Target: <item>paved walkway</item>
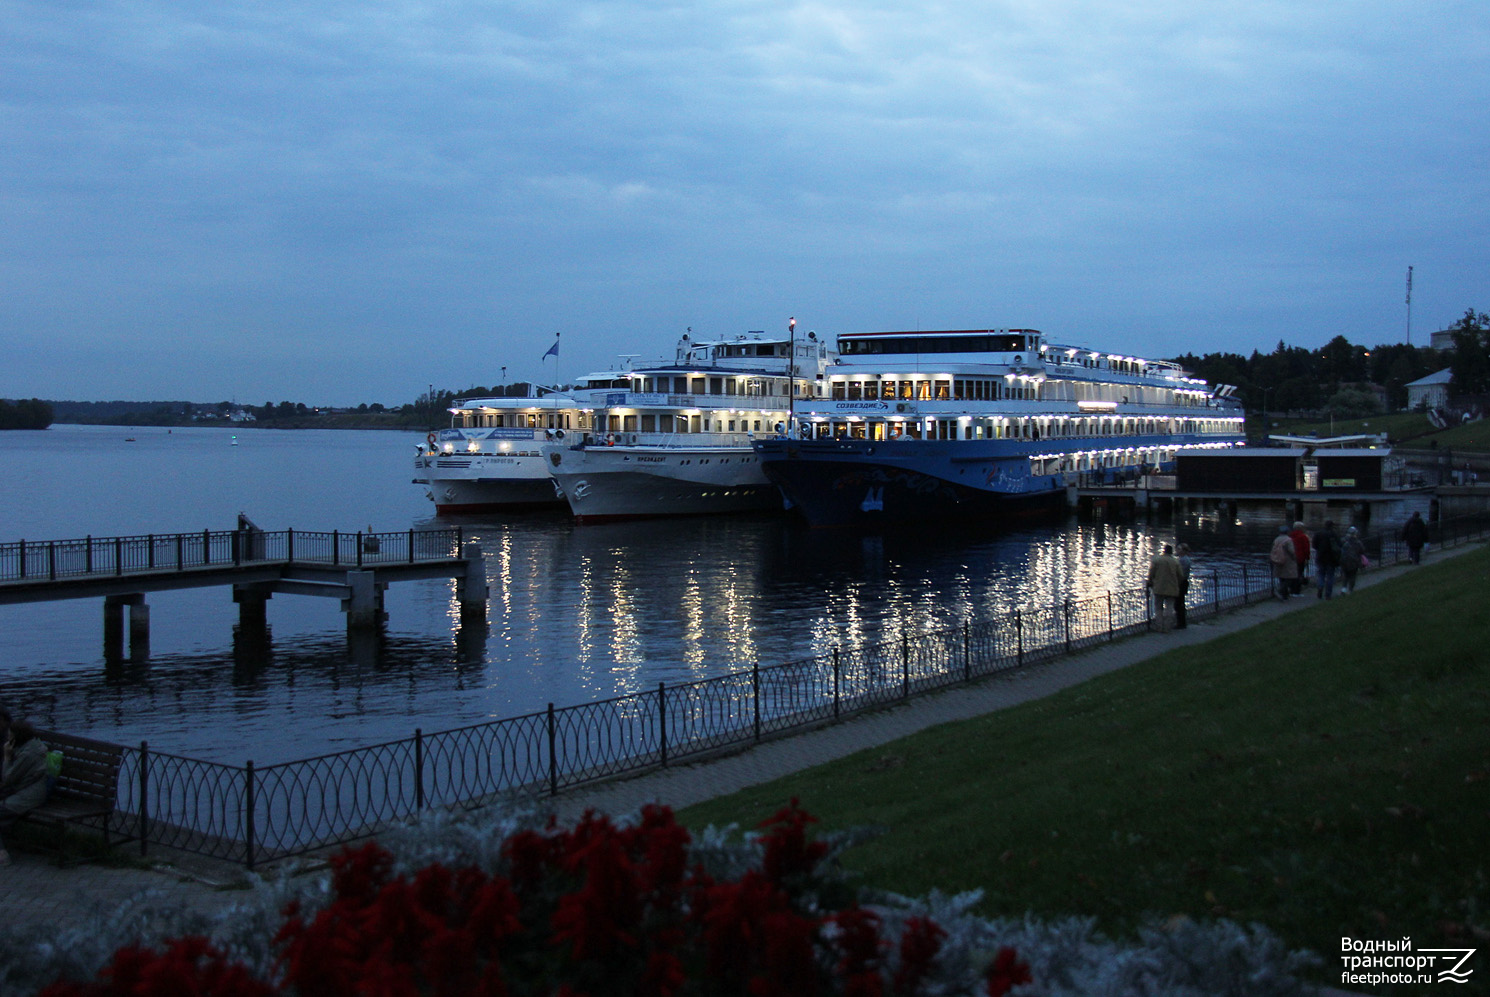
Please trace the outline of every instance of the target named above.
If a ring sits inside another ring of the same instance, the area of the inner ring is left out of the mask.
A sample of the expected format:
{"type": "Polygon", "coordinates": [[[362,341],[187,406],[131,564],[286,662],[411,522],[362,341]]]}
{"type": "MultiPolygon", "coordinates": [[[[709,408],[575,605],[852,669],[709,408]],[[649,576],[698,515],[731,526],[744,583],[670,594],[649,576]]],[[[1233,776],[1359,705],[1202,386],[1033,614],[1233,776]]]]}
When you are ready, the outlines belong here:
{"type": "MultiPolygon", "coordinates": [[[[910,700],[902,705],[759,745],[725,757],[662,769],[640,776],[575,790],[549,801],[561,821],[574,819],[590,807],[611,814],[630,814],[648,802],[661,802],[678,809],[895,740],[938,724],[974,717],[1036,699],[1177,647],[1193,646],[1320,603],[1307,594],[1284,602],[1269,600],[1199,621],[1182,631],[1146,634],[1095,647],[1075,655],[910,700]]],[[[186,857],[153,869],[122,869],[88,865],[59,870],[43,855],[13,852],[14,864],[0,870],[0,923],[77,923],[96,909],[111,909],[146,890],[159,892],[161,898],[207,912],[231,902],[237,891],[223,889],[242,882],[240,868],[186,857]]],[[[1363,588],[1415,569],[1398,565],[1360,575],[1363,588]]],[[[1451,557],[1475,548],[1470,544],[1430,554],[1430,561],[1451,557]]]]}

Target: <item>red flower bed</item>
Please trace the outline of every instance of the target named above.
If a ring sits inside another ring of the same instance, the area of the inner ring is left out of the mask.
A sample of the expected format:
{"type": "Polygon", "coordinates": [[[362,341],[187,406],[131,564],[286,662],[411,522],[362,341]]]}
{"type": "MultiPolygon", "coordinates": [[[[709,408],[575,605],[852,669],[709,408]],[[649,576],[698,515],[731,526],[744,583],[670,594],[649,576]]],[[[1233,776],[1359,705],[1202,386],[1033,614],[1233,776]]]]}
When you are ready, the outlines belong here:
{"type": "MultiPolygon", "coordinates": [[[[906,997],[919,993],[930,976],[946,932],[928,919],[911,918],[898,940],[887,938],[878,915],[851,903],[825,915],[806,901],[827,847],[806,834],[811,818],[793,802],[763,823],[763,868],[719,882],[689,864],[690,837],[667,808],[648,807],[635,827],[620,827],[591,812],[572,829],[516,833],[504,843],[507,876],[434,864],[405,876],[394,876],[392,855],[375,842],[333,858],[332,903],[309,917],[292,903],[276,938],[280,978],[272,984],[227,961],[203,939],[174,940],[162,951],[122,948],[92,983],[58,982],[42,997],[109,997],[140,994],[203,997],[260,997],[281,992],[336,997],[464,997],[476,995],[784,997],[788,995],[841,994],[853,997],[906,997]]],[[[1002,949],[985,975],[989,997],[1000,997],[1031,977],[1012,949],[1002,949]]]]}

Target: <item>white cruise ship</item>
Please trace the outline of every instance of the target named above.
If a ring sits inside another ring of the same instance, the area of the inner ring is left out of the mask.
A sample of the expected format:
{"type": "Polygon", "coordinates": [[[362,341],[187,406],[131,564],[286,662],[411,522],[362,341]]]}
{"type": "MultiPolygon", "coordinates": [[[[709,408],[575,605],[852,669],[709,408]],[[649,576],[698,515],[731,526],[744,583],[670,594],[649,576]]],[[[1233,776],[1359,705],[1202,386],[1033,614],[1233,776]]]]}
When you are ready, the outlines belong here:
{"type": "Polygon", "coordinates": [[[743,512],[783,508],[780,492],[763,474],[751,440],[783,431],[797,403],[817,402],[826,397],[825,371],[836,354],[814,334],[775,336],[753,331],[733,338],[700,340],[684,335],[673,363],[642,366],[615,377],[605,391],[591,390],[590,398],[604,404],[595,410],[592,427],[579,438],[545,444],[550,472],[577,519],[588,522],[630,518],[743,512]]]}
{"type": "Polygon", "coordinates": [[[541,445],[545,440],[560,439],[589,425],[587,411],[573,394],[555,391],[535,397],[487,397],[466,399],[451,408],[452,427],[428,434],[427,443],[414,457],[414,483],[425,485],[438,515],[523,511],[546,508],[561,509],[565,504],[548,472],[541,445]]]}

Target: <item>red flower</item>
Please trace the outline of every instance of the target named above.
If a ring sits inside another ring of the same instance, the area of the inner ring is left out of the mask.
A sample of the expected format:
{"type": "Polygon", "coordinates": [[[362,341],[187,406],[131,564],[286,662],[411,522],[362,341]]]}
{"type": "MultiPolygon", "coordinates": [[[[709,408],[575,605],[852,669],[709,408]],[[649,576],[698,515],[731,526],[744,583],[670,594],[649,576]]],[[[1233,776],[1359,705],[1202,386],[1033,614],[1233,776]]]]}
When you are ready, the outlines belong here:
{"type": "Polygon", "coordinates": [[[762,822],[759,827],[768,829],[763,838],[764,849],[763,870],[768,878],[778,883],[795,877],[809,875],[828,851],[828,846],[821,842],[808,842],[806,835],[806,826],[817,821],[800,808],[798,798],[793,797],[790,803],[762,822]]]}
{"type": "Polygon", "coordinates": [[[931,919],[914,917],[907,920],[899,945],[900,963],[894,978],[894,992],[898,995],[908,995],[916,992],[925,978],[929,975],[933,961],[940,950],[942,939],[946,937],[946,932],[931,919]]]}
{"type": "Polygon", "coordinates": [[[1032,978],[1028,965],[1022,961],[1018,960],[1016,951],[1011,947],[1006,946],[999,949],[988,971],[987,978],[987,997],[1004,997],[1015,986],[1031,982],[1032,978]]]}
{"type": "Polygon", "coordinates": [[[249,975],[245,966],[228,961],[202,937],[193,936],[171,941],[166,951],[159,953],[137,946],[127,946],[118,950],[110,964],[101,969],[95,982],[87,983],[60,982],[43,989],[40,997],[134,997],[141,994],[158,997],[272,997],[273,988],[249,975]]]}

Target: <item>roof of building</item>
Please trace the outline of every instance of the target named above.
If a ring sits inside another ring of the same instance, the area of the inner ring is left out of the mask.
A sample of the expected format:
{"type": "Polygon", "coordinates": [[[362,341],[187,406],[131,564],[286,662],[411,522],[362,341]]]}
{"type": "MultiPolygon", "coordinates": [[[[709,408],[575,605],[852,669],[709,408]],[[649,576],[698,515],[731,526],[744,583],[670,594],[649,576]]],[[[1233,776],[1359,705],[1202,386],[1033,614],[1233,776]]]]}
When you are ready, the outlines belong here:
{"type": "Polygon", "coordinates": [[[1409,383],[1405,387],[1425,387],[1450,384],[1452,380],[1452,373],[1451,368],[1446,368],[1409,383]]]}

